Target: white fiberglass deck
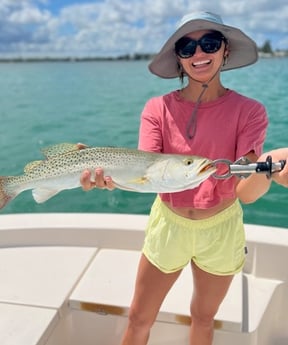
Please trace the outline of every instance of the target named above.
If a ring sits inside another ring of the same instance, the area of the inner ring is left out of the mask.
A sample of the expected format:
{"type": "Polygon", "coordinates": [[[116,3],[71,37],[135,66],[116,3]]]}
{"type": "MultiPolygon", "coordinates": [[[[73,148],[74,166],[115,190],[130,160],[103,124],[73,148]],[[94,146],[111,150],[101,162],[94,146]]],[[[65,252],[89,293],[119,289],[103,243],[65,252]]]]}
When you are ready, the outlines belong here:
{"type": "MultiPolygon", "coordinates": [[[[131,298],[133,294],[134,282],[136,275],[138,262],[140,258],[140,251],[134,251],[107,249],[102,249],[94,259],[89,268],[70,297],[70,306],[73,308],[88,310],[100,313],[115,313],[123,316],[127,316],[131,298]]],[[[193,284],[190,269],[187,265],[165,300],[160,310],[157,320],[163,322],[190,323],[190,315],[189,308],[193,284]]],[[[242,274],[238,274],[235,278],[233,282],[230,290],[216,317],[216,323],[219,327],[227,329],[232,329],[240,331],[242,326],[242,274]]]]}
{"type": "MultiPolygon", "coordinates": [[[[43,215],[0,215],[0,341],[1,345],[93,345],[115,345],[120,343],[120,338],[126,325],[128,309],[132,297],[137,266],[140,255],[140,250],[144,235],[143,230],[147,220],[147,216],[116,215],[50,214],[43,215]]],[[[228,293],[216,316],[214,345],[254,345],[288,345],[287,315],[288,303],[288,269],[282,264],[288,260],[288,231],[268,227],[246,226],[249,252],[244,271],[236,276],[228,293]]],[[[192,291],[192,278],[190,272],[190,267],[186,267],[164,302],[152,331],[149,345],[187,345],[189,336],[189,304],[192,291]]]]}

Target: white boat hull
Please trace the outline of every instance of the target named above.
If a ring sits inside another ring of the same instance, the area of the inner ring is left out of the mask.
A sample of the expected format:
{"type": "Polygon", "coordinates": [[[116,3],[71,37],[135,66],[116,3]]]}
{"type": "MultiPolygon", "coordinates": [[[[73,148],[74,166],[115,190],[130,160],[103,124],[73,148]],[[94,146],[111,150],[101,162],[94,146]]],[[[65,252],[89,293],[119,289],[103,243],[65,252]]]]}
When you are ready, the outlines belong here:
{"type": "MultiPolygon", "coordinates": [[[[119,343],[127,322],[127,314],[133,291],[134,280],[143,240],[147,216],[106,214],[25,214],[21,215],[0,215],[0,273],[1,277],[0,292],[0,345],[97,345],[115,345],[119,343]]],[[[228,293],[216,316],[214,345],[257,345],[288,345],[288,267],[288,231],[284,229],[251,225],[246,225],[248,255],[243,273],[236,276],[228,293]]],[[[183,272],[164,302],[152,330],[149,345],[187,345],[189,341],[189,302],[191,294],[192,279],[188,266],[183,272]]]]}

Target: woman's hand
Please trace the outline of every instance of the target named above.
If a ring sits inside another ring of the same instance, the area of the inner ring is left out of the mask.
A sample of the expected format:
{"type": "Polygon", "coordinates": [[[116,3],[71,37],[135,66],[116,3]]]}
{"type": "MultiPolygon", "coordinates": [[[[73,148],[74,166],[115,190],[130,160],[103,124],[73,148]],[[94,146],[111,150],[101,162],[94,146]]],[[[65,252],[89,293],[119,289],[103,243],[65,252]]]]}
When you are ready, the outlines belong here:
{"type": "Polygon", "coordinates": [[[275,149],[265,154],[267,155],[271,155],[272,157],[272,161],[274,162],[278,162],[282,160],[286,160],[286,164],[283,168],[283,170],[277,173],[276,172],[272,174],[272,180],[278,184],[282,186],[287,188],[288,186],[288,147],[283,147],[285,148],[281,148],[275,149]]]}
{"type": "Polygon", "coordinates": [[[80,182],[84,191],[88,191],[94,188],[105,189],[111,190],[115,189],[115,186],[111,177],[109,176],[105,176],[104,177],[102,168],[99,168],[95,169],[95,179],[94,177],[89,170],[85,170],[81,175],[80,180],[80,182]]]}
{"type": "Polygon", "coordinates": [[[272,177],[273,181],[282,186],[288,188],[288,156],[286,159],[286,163],[283,169],[283,170],[278,173],[273,173],[272,177]]]}
{"type": "MultiPolygon", "coordinates": [[[[116,188],[111,177],[109,176],[104,176],[102,168],[98,168],[95,170],[94,177],[89,170],[84,170],[80,177],[80,181],[82,188],[84,191],[88,191],[95,188],[112,190],[116,188]]],[[[89,147],[82,143],[78,143],[77,145],[79,150],[81,150],[86,148],[89,147]]]]}

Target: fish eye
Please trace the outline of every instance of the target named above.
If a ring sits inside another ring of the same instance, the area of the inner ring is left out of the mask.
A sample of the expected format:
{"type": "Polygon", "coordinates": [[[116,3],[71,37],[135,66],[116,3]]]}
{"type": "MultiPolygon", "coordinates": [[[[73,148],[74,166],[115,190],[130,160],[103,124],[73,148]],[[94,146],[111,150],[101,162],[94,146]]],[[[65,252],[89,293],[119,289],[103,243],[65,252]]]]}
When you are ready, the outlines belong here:
{"type": "Polygon", "coordinates": [[[185,163],[187,166],[192,164],[193,163],[193,159],[187,159],[186,158],[185,163]]]}

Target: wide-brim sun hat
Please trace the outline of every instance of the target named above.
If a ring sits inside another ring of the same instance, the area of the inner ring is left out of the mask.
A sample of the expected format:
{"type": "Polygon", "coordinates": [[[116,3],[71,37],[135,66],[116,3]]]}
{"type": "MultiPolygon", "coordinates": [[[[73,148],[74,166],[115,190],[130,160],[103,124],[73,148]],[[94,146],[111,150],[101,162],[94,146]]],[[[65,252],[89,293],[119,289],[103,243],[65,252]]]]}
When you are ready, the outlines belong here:
{"type": "Polygon", "coordinates": [[[212,30],[221,32],[228,41],[228,46],[229,54],[225,65],[222,66],[221,71],[225,71],[250,65],[256,62],[258,58],[258,49],[256,43],[249,37],[239,29],[231,26],[225,25],[219,15],[209,12],[194,12],[184,16],[181,20],[176,31],[174,32],[163,46],[158,54],[156,54],[149,65],[149,70],[156,75],[163,78],[174,78],[179,76],[177,58],[175,52],[175,43],[182,37],[192,32],[203,30],[212,30]]]}

